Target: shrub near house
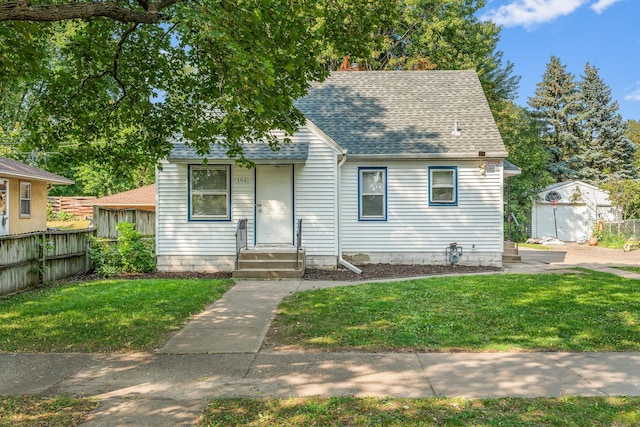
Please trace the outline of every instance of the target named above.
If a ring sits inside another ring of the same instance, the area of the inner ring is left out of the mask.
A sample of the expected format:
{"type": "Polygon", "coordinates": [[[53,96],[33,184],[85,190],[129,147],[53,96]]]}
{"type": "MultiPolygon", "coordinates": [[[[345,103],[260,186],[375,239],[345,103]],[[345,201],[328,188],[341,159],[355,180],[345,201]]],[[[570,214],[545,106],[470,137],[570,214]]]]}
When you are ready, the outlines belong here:
{"type": "Polygon", "coordinates": [[[133,223],[123,222],[116,225],[119,235],[115,243],[109,239],[92,239],[91,258],[94,264],[95,272],[101,276],[108,277],[124,273],[143,273],[155,271],[156,266],[155,257],[152,243],[143,239],[141,235],[135,228],[133,223]]]}

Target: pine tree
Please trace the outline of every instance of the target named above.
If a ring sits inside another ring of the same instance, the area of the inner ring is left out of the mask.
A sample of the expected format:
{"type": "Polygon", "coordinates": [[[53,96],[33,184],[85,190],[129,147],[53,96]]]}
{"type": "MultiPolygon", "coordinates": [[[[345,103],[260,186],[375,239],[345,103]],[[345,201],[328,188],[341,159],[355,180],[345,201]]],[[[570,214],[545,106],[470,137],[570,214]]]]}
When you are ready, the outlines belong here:
{"type": "Polygon", "coordinates": [[[558,183],[575,177],[576,155],[578,151],[577,122],[576,117],[579,107],[577,86],[574,76],[566,71],[566,67],[560,63],[559,58],[552,56],[543,76],[543,80],[538,83],[534,97],[529,98],[529,105],[533,110],[531,114],[541,122],[542,130],[541,140],[545,149],[550,155],[547,169],[558,183]]]}
{"type": "Polygon", "coordinates": [[[626,135],[626,124],[618,112],[619,108],[617,102],[612,101],[611,91],[599,75],[598,69],[587,63],[582,80],[579,84],[579,91],[581,107],[578,116],[580,123],[580,134],[577,178],[596,185],[612,180],[636,178],[635,168],[633,163],[636,147],[626,135]]]}

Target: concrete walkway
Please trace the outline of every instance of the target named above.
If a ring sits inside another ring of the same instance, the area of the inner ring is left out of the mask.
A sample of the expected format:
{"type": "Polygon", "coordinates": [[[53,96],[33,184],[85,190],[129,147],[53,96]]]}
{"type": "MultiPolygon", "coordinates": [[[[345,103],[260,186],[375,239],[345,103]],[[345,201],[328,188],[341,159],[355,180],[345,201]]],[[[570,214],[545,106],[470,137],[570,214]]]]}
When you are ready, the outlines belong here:
{"type": "MultiPolygon", "coordinates": [[[[594,396],[619,395],[640,395],[640,353],[391,353],[387,354],[345,353],[267,352],[260,348],[278,304],[285,295],[302,290],[357,284],[352,282],[296,281],[241,281],[153,354],[0,354],[0,395],[18,394],[92,396],[100,400],[100,406],[83,426],[151,425],[156,426],[191,425],[211,399],[219,397],[362,396],[430,397],[439,396],[462,396],[470,398],[516,396],[526,397],[575,395],[594,396]]],[[[522,251],[524,263],[505,266],[506,273],[557,271],[578,265],[640,279],[640,275],[609,268],[609,264],[576,260],[567,263],[568,251],[522,251]]]]}

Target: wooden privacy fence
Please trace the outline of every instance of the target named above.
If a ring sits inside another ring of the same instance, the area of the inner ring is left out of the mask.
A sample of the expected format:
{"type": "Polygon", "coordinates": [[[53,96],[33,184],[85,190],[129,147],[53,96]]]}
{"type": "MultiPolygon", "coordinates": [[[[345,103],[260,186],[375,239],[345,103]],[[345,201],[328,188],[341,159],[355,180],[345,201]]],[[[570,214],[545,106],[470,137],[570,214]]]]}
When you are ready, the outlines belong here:
{"type": "Polygon", "coordinates": [[[75,274],[89,271],[91,267],[89,255],[90,236],[95,235],[95,229],[87,230],[50,231],[0,237],[0,295],[8,294],[44,283],[48,283],[68,277],[75,274]]]}
{"type": "Polygon", "coordinates": [[[69,214],[84,217],[93,213],[93,206],[84,206],[84,203],[97,199],[94,197],[67,197],[63,196],[53,197],[54,196],[46,198],[51,208],[51,211],[57,213],[61,211],[67,212],[69,214]]]}
{"type": "Polygon", "coordinates": [[[155,236],[155,211],[144,210],[140,209],[113,209],[96,206],[94,206],[93,217],[93,225],[97,230],[97,237],[115,239],[118,235],[116,225],[121,222],[127,222],[135,224],[136,229],[142,236],[155,236]]]}

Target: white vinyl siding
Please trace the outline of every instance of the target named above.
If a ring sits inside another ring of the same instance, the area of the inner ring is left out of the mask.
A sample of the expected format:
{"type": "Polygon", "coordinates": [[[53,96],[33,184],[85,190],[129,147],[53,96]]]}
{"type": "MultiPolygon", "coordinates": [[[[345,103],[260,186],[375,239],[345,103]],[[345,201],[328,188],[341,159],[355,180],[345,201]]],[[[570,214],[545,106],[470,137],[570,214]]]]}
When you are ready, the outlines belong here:
{"type": "Polygon", "coordinates": [[[303,238],[302,242],[308,256],[337,256],[337,225],[336,221],[337,211],[336,201],[337,185],[337,156],[335,151],[327,145],[314,137],[310,132],[303,129],[310,137],[309,155],[307,161],[304,165],[295,165],[295,218],[303,220],[303,238]]]}
{"type": "Polygon", "coordinates": [[[342,252],[356,253],[379,252],[426,252],[443,253],[450,242],[456,242],[467,251],[502,252],[503,229],[502,212],[502,172],[499,167],[492,173],[481,176],[478,161],[417,161],[374,163],[354,162],[345,163],[342,169],[341,220],[342,252]],[[387,167],[387,222],[364,222],[358,220],[358,167],[387,167]],[[428,201],[429,167],[457,167],[458,206],[430,206],[428,201]]]}
{"type": "MultiPolygon", "coordinates": [[[[162,162],[162,170],[158,172],[156,182],[158,195],[157,210],[157,253],[159,257],[185,256],[204,257],[220,257],[235,258],[235,234],[238,220],[247,218],[248,245],[253,245],[255,241],[254,235],[255,171],[234,165],[230,165],[231,208],[231,221],[189,221],[188,209],[189,189],[188,177],[190,164],[197,166],[202,164],[195,160],[191,162],[162,162]]],[[[309,141],[309,153],[307,162],[294,164],[294,193],[295,219],[303,219],[303,245],[307,251],[307,255],[333,255],[337,254],[336,243],[336,208],[335,204],[336,184],[336,156],[335,151],[304,127],[290,139],[294,141],[309,141]]],[[[283,159],[282,164],[289,163],[283,159]]]]}

